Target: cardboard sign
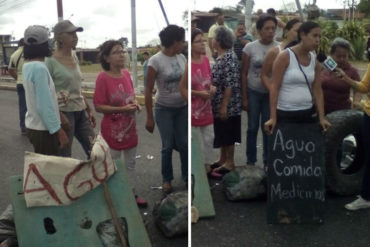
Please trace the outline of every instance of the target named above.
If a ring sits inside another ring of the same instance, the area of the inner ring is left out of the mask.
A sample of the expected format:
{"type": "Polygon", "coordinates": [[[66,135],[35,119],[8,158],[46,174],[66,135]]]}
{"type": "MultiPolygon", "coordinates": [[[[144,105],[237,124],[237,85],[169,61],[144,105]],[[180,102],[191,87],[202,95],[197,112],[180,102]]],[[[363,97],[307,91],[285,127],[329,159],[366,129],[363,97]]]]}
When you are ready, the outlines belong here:
{"type": "Polygon", "coordinates": [[[321,127],[317,124],[287,123],[278,123],[273,134],[269,139],[268,178],[268,194],[267,217],[268,223],[319,223],[323,222],[323,218],[325,197],[324,170],[324,139],[321,131],[321,127]]]}
{"type": "MultiPolygon", "coordinates": [[[[110,240],[115,240],[117,235],[113,226],[108,228],[103,226],[112,221],[112,217],[106,201],[103,186],[99,186],[93,190],[90,191],[80,198],[69,205],[58,207],[53,206],[49,207],[37,207],[27,208],[23,192],[23,180],[22,176],[14,176],[9,179],[10,198],[14,211],[14,220],[17,233],[18,243],[20,247],[90,247],[121,246],[118,241],[109,245],[104,244],[103,239],[110,240]]],[[[116,160],[116,164],[118,171],[110,177],[107,183],[113,202],[116,211],[119,219],[123,219],[125,223],[121,221],[126,227],[128,234],[127,239],[130,247],[150,247],[151,243],[141,215],[136,203],[132,188],[128,183],[128,178],[126,168],[122,160],[116,160]]]]}
{"type": "Polygon", "coordinates": [[[91,159],[87,161],[83,161],[75,159],[55,156],[43,155],[29,152],[25,152],[24,175],[23,189],[27,207],[40,206],[50,206],[67,205],[76,200],[89,191],[93,189],[113,174],[117,169],[112,159],[108,145],[100,134],[98,135],[93,146],[91,154],[91,159]]]}

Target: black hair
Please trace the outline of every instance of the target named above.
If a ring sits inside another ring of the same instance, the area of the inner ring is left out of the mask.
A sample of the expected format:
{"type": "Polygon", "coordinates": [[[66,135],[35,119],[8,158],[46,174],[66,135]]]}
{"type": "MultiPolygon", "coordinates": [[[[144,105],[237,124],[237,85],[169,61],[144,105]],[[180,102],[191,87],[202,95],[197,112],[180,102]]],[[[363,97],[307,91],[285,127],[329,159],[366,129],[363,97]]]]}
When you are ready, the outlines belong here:
{"type": "Polygon", "coordinates": [[[319,24],[315,23],[317,22],[310,21],[309,21],[302,23],[302,24],[298,30],[298,40],[301,40],[301,33],[304,33],[306,36],[312,29],[316,28],[320,28],[319,24]]]}
{"type": "Polygon", "coordinates": [[[199,36],[197,35],[202,34],[203,36],[203,31],[201,29],[197,28],[196,28],[192,30],[191,35],[191,42],[192,44],[196,36],[199,36]]]}
{"type": "Polygon", "coordinates": [[[267,9],[266,13],[267,11],[267,14],[271,15],[276,16],[276,12],[274,8],[271,8],[267,9]]]}
{"type": "Polygon", "coordinates": [[[149,54],[146,50],[144,53],[143,51],[143,55],[145,55],[149,56],[149,54]]]}
{"type": "Polygon", "coordinates": [[[102,44],[99,47],[99,51],[98,55],[99,61],[101,65],[104,70],[109,71],[110,69],[110,64],[106,61],[105,56],[109,56],[114,46],[119,45],[123,48],[123,44],[119,41],[115,40],[109,40],[107,41],[106,41],[102,44]]]}
{"type": "Polygon", "coordinates": [[[224,26],[220,26],[216,28],[215,33],[215,39],[219,44],[221,48],[227,50],[232,48],[233,46],[234,40],[234,36],[232,32],[224,26]]]}
{"type": "Polygon", "coordinates": [[[50,57],[52,53],[49,45],[48,41],[38,45],[30,45],[24,44],[24,59],[30,59],[39,58],[50,57]]]}
{"type": "Polygon", "coordinates": [[[294,19],[289,20],[286,24],[285,28],[284,29],[288,31],[292,29],[294,25],[301,22],[299,19],[294,18],[294,19]]]}
{"type": "Polygon", "coordinates": [[[167,27],[162,30],[159,34],[160,39],[161,41],[161,45],[165,47],[166,48],[168,48],[174,44],[175,42],[184,40],[185,38],[185,29],[176,25],[168,25],[167,27]]]}
{"type": "Polygon", "coordinates": [[[258,31],[262,30],[263,27],[267,21],[273,21],[276,27],[277,23],[277,19],[274,17],[270,15],[268,15],[264,14],[266,15],[261,15],[258,19],[256,23],[256,27],[258,31]]]}

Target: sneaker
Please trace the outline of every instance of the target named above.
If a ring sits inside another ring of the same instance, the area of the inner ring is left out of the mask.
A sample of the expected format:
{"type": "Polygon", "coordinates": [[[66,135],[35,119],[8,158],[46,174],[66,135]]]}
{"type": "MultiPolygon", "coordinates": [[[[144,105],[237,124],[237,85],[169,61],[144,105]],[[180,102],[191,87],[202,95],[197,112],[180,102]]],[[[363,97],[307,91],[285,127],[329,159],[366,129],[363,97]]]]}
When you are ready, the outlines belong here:
{"type": "Polygon", "coordinates": [[[135,199],[138,206],[139,207],[147,207],[148,204],[146,200],[143,198],[136,195],[135,194],[135,199]]]}
{"type": "Polygon", "coordinates": [[[345,205],[345,208],[348,210],[354,211],[360,209],[370,208],[370,201],[365,200],[360,196],[357,197],[359,198],[354,201],[345,205]]]}

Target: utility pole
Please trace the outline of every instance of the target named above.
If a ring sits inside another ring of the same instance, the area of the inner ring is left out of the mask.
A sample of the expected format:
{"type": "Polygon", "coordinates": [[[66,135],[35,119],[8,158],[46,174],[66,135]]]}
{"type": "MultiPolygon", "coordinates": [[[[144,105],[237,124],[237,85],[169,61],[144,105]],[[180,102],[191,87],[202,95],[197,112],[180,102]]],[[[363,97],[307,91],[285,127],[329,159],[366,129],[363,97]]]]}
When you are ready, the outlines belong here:
{"type": "Polygon", "coordinates": [[[133,78],[134,88],[136,89],[138,85],[137,80],[137,49],[136,30],[136,0],[131,0],[131,21],[132,39],[132,53],[133,71],[133,78]]]}
{"type": "Polygon", "coordinates": [[[252,12],[254,4],[254,1],[252,0],[246,0],[245,3],[245,22],[246,30],[250,30],[250,29],[252,25],[252,12]]]}
{"type": "Polygon", "coordinates": [[[300,1],[299,0],[295,0],[297,8],[299,11],[302,23],[304,21],[304,17],[302,7],[301,9],[300,1]]]}
{"type": "Polygon", "coordinates": [[[158,0],[159,4],[165,19],[167,25],[169,25],[169,22],[165,11],[161,0],[158,0]]]}
{"type": "Polygon", "coordinates": [[[61,22],[63,19],[63,7],[62,0],[57,0],[57,10],[58,18],[58,22],[61,22]]]}

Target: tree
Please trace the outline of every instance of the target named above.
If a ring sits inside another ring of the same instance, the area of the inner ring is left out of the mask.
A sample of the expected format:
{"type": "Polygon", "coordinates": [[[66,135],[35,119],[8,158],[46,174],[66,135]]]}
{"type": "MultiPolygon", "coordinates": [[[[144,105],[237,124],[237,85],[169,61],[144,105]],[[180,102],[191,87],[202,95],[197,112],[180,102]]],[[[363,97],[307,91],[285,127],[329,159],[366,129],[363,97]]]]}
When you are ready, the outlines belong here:
{"type": "Polygon", "coordinates": [[[368,16],[370,16],[370,0],[361,0],[359,4],[358,5],[358,10],[363,13],[364,13],[368,16]]]}
{"type": "Polygon", "coordinates": [[[188,10],[187,10],[185,11],[184,12],[182,18],[183,19],[186,30],[188,29],[188,10]]]}

